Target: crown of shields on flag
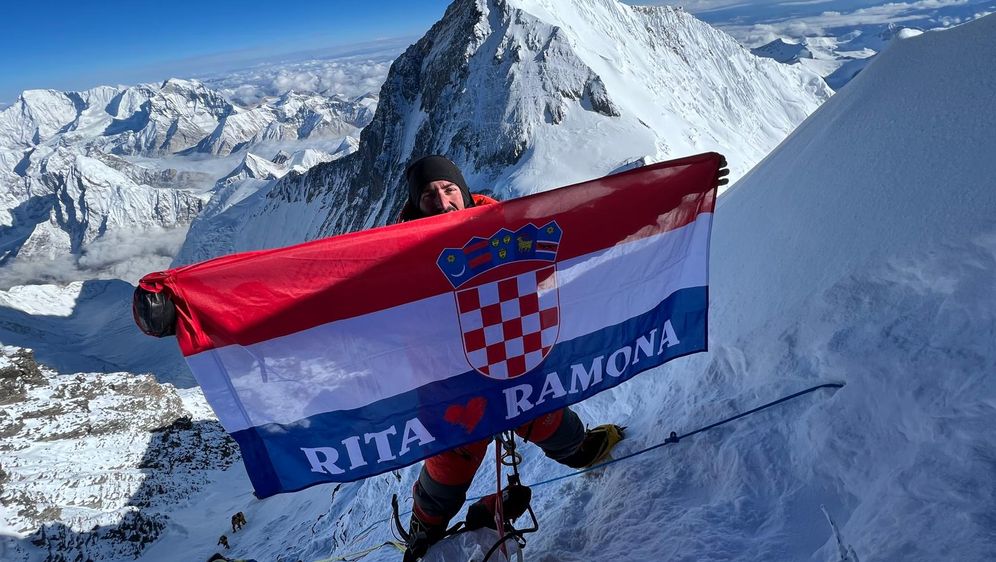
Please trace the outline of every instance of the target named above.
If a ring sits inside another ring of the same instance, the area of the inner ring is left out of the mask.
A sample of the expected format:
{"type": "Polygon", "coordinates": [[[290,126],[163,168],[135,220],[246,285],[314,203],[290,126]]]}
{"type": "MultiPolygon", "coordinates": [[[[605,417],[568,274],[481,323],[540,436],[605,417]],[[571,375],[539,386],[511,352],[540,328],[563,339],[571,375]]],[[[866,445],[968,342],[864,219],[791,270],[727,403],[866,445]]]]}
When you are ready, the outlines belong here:
{"type": "Polygon", "coordinates": [[[473,237],[463,248],[446,248],[437,263],[455,289],[455,297],[466,357],[471,367],[485,376],[498,379],[508,379],[523,375],[538,367],[557,342],[560,323],[559,299],[555,261],[562,232],[554,220],[542,226],[527,224],[515,232],[503,228],[488,238],[473,237]]]}

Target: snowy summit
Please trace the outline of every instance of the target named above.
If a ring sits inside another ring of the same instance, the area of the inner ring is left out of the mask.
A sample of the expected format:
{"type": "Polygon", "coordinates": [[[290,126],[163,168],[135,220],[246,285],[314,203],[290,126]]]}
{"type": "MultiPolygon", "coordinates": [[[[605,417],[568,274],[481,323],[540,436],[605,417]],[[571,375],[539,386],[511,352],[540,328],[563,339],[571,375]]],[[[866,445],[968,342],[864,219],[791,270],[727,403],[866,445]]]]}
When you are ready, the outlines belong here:
{"type": "MultiPolygon", "coordinates": [[[[224,217],[225,229],[237,220],[234,235],[223,245],[198,251],[198,256],[281,246],[395,221],[403,203],[404,166],[413,158],[427,154],[447,154],[462,169],[473,189],[492,191],[501,198],[524,195],[695,152],[714,150],[725,152],[735,179],[743,174],[832,93],[817,74],[754,56],[730,37],[679,9],[664,7],[631,7],[613,0],[572,0],[564,3],[535,0],[457,0],[427,33],[395,61],[380,93],[378,108],[371,123],[363,130],[356,154],[280,181],[257,205],[245,207],[242,218],[224,217]]],[[[200,244],[192,236],[186,246],[200,244]]]]}

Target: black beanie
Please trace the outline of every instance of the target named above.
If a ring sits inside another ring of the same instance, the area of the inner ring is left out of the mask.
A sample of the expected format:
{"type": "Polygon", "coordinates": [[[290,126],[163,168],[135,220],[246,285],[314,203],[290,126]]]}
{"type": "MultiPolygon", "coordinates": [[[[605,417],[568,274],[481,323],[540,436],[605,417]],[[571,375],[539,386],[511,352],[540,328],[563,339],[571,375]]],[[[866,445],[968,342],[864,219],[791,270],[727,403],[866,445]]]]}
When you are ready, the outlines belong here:
{"type": "Polygon", "coordinates": [[[424,187],[431,182],[441,180],[449,181],[458,186],[462,193],[465,207],[469,208],[474,206],[470,191],[462,174],[455,164],[447,158],[439,155],[430,155],[422,158],[409,165],[406,171],[409,191],[409,202],[414,209],[419,209],[419,198],[424,187]]]}

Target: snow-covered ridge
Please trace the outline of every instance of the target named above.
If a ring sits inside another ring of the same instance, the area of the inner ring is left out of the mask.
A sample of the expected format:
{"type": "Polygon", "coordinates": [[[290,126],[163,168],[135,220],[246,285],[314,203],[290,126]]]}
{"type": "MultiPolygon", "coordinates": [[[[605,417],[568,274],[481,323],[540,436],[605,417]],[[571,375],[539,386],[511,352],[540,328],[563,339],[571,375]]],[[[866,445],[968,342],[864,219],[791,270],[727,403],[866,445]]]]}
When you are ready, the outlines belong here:
{"type": "Polygon", "coordinates": [[[403,201],[404,167],[411,158],[434,153],[449,155],[463,170],[473,189],[492,189],[501,197],[513,197],[596,177],[634,165],[713,149],[727,154],[735,179],[761,158],[831,93],[818,75],[753,56],[731,38],[676,8],[636,8],[611,0],[555,2],[518,0],[457,0],[425,36],[396,60],[382,89],[374,119],[363,131],[357,154],[279,181],[256,206],[244,208],[237,233],[219,253],[278,246],[395,221],[403,201]]]}
{"type": "Polygon", "coordinates": [[[61,92],[53,90],[30,90],[23,92],[12,105],[0,113],[0,146],[10,149],[29,148],[63,136],[69,143],[105,136],[112,152],[128,154],[137,153],[167,153],[191,146],[216,127],[220,118],[236,111],[234,106],[198,82],[172,79],[157,85],[150,84],[124,88],[102,86],[82,92],[61,92]]]}
{"type": "Polygon", "coordinates": [[[199,262],[230,252],[232,240],[238,237],[241,230],[253,227],[241,221],[246,210],[260,204],[278,180],[286,176],[300,176],[316,165],[337,160],[355,152],[358,141],[353,137],[346,137],[332,153],[311,149],[296,151],[292,154],[281,151],[269,160],[248,152],[240,165],[218,181],[211,198],[188,232],[187,237],[172,262],[171,267],[199,262]]]}
{"type": "MultiPolygon", "coordinates": [[[[541,531],[528,537],[527,559],[575,562],[594,560],[819,560],[988,561],[996,557],[991,498],[995,496],[996,357],[994,353],[996,254],[996,193],[980,187],[979,178],[996,177],[993,102],[996,72],[965,72],[965,67],[991,69],[996,56],[996,16],[948,31],[928,34],[897,44],[813,115],[775,151],[719,201],[712,244],[710,352],[679,360],[578,405],[581,417],[591,425],[610,421],[630,427],[617,451],[620,456],[664,440],[668,432],[694,429],[820,382],[845,381],[843,390],[811,395],[585,475],[534,488],[533,504],[541,531]]],[[[170,523],[162,528],[153,516],[128,524],[160,537],[137,557],[143,562],[203,561],[220,549],[216,543],[231,513],[244,510],[250,525],[232,538],[231,557],[314,561],[356,552],[393,538],[386,522],[392,493],[406,502],[419,467],[415,466],[360,482],[323,486],[256,502],[243,471],[236,467],[211,474],[213,481],[198,493],[172,502],[170,523]]],[[[18,561],[45,558],[47,545],[75,544],[93,560],[131,558],[109,534],[72,534],[64,531],[31,540],[7,539],[4,555],[18,561]]],[[[521,446],[527,483],[568,473],[529,445],[521,446]]],[[[493,492],[495,472],[487,462],[468,495],[493,492]]],[[[469,560],[470,550],[450,541],[432,552],[426,562],[440,562],[455,548],[469,560]]],[[[398,552],[388,547],[364,557],[365,562],[397,562],[398,552]]]]}
{"type": "Polygon", "coordinates": [[[336,138],[356,135],[372,118],[377,98],[370,94],[354,99],[346,99],[339,96],[327,97],[289,92],[278,99],[241,112],[225,116],[212,133],[188,151],[216,154],[226,154],[267,141],[313,138],[336,138]]]}
{"type": "Polygon", "coordinates": [[[894,42],[914,37],[923,33],[920,29],[903,27],[895,24],[888,24],[876,29],[872,26],[851,31],[840,36],[813,36],[801,38],[798,42],[788,42],[780,37],[764,45],[751,49],[754,54],[776,60],[783,63],[801,66],[821,75],[834,90],[842,88],[872,61],[875,56],[894,42]]]}
{"type": "MultiPolygon", "coordinates": [[[[211,195],[204,192],[218,177],[158,165],[154,160],[174,153],[218,157],[260,146],[306,140],[352,146],[344,139],[357,137],[361,128],[371,121],[377,98],[371,94],[353,98],[289,92],[248,109],[234,105],[198,81],[171,79],[162,83],[125,87],[99,87],[83,92],[25,91],[13,105],[0,112],[0,264],[7,270],[0,274],[0,287],[23,282],[72,280],[88,273],[79,263],[89,254],[101,254],[99,241],[112,239],[141,240],[150,232],[165,231],[171,247],[165,260],[147,262],[146,268],[165,268],[180,245],[171,241],[183,235],[211,195]]],[[[154,240],[142,247],[135,243],[131,262],[141,261],[143,254],[157,253],[163,245],[154,240]]],[[[117,272],[104,271],[102,275],[120,274],[131,266],[116,264],[117,272]]],[[[310,164],[333,159],[329,157],[311,157],[310,164]]],[[[290,166],[302,172],[304,160],[290,166]]]]}
{"type": "Polygon", "coordinates": [[[236,106],[198,81],[171,79],[162,83],[125,87],[102,86],[82,92],[61,92],[53,90],[31,90],[23,92],[14,104],[0,112],[0,148],[10,150],[27,149],[56,140],[63,145],[99,146],[102,152],[117,154],[163,155],[184,150],[216,154],[224,154],[262,140],[300,139],[315,136],[340,137],[355,133],[370,120],[377,99],[369,94],[353,99],[289,92],[280,97],[267,99],[253,109],[236,106]]]}
{"type": "Polygon", "coordinates": [[[124,165],[113,167],[102,157],[89,156],[74,148],[41,146],[26,153],[17,178],[3,180],[0,192],[0,256],[0,264],[8,265],[15,258],[25,261],[52,260],[68,255],[81,256],[96,240],[120,233],[156,229],[170,230],[185,226],[200,212],[204,204],[202,197],[180,189],[161,189],[134,181],[154,174],[150,170],[124,165]]]}

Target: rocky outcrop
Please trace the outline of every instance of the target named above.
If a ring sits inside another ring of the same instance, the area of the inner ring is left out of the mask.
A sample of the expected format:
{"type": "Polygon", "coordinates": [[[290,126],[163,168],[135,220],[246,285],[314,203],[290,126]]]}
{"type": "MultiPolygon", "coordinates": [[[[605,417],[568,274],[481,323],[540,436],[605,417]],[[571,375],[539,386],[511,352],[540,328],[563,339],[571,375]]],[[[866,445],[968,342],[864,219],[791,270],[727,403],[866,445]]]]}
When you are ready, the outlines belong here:
{"type": "Polygon", "coordinates": [[[171,507],[185,500],[211,480],[211,471],[227,468],[239,460],[238,449],[215,419],[198,419],[184,406],[184,400],[204,400],[191,390],[184,399],[173,386],[158,384],[152,376],[123,373],[60,375],[37,364],[29,350],[5,347],[0,355],[0,387],[5,407],[0,412],[0,497],[7,511],[6,525],[29,535],[30,542],[48,554],[47,560],[110,560],[135,557],[156,539],[169,520],[171,507]]]}

